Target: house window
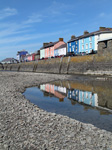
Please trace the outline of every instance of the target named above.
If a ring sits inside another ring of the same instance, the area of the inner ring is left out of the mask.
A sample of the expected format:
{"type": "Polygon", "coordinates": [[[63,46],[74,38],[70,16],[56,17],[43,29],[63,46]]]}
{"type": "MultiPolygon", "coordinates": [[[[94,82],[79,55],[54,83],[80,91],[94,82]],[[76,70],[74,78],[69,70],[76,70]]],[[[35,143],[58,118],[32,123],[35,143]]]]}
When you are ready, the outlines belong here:
{"type": "Polygon", "coordinates": [[[91,42],[89,47],[92,48],[92,44],[91,42]]]}
{"type": "Polygon", "coordinates": [[[84,50],[84,45],[82,45],[82,50],[84,50]]]}
{"type": "Polygon", "coordinates": [[[69,46],[71,46],[71,43],[69,43],[69,46]]]}
{"type": "Polygon", "coordinates": [[[88,98],[88,93],[86,91],[86,98],[88,98]]]}
{"type": "Polygon", "coordinates": [[[74,47],[72,47],[72,48],[74,52],[74,47]]]}
{"type": "Polygon", "coordinates": [[[84,101],[84,92],[82,92],[82,101],[84,101]]]}
{"type": "Polygon", "coordinates": [[[71,49],[70,47],[70,51],[71,53],[71,49]]]}
{"type": "Polygon", "coordinates": [[[92,41],[92,37],[89,37],[89,41],[92,41]]]}
{"type": "Polygon", "coordinates": [[[86,44],[86,49],[88,49],[88,44],[86,44]]]}
{"type": "Polygon", "coordinates": [[[84,39],[82,39],[82,43],[84,43],[84,39]]]}
{"type": "Polygon", "coordinates": [[[92,92],[90,95],[90,99],[92,99],[92,92]]]}
{"type": "Polygon", "coordinates": [[[78,95],[78,91],[76,91],[76,95],[78,95]]]}
{"type": "Polygon", "coordinates": [[[71,47],[74,48],[76,46],[74,45],[71,47]]]}
{"type": "Polygon", "coordinates": [[[77,45],[77,40],[76,43],[77,45]]]}
{"type": "Polygon", "coordinates": [[[98,40],[100,40],[100,33],[98,36],[98,40]]]}

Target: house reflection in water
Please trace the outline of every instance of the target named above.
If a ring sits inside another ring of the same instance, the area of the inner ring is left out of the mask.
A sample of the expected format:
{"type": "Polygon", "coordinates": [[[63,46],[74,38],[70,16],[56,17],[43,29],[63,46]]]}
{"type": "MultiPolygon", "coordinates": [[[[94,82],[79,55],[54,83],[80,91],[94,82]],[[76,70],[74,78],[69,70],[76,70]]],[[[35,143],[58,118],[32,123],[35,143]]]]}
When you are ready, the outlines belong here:
{"type": "Polygon", "coordinates": [[[73,99],[79,102],[86,103],[84,104],[90,105],[94,107],[98,107],[98,97],[96,93],[94,93],[87,91],[83,91],[75,89],[71,90],[68,90],[68,94],[67,97],[71,99],[73,99]]]}
{"type": "Polygon", "coordinates": [[[49,96],[52,94],[54,96],[58,98],[59,98],[59,102],[63,102],[65,97],[66,97],[66,88],[65,87],[57,86],[56,86],[52,84],[42,84],[44,85],[40,85],[40,89],[45,92],[47,92],[49,96]]]}
{"type": "Polygon", "coordinates": [[[82,103],[89,105],[93,107],[98,107],[98,98],[97,94],[90,91],[86,91],[82,90],[74,89],[69,86],[70,89],[69,89],[65,87],[63,87],[59,85],[58,86],[54,84],[52,84],[46,83],[48,84],[44,84],[40,85],[40,89],[44,92],[44,96],[48,96],[52,97],[53,96],[59,98],[59,102],[63,102],[65,97],[67,97],[71,100],[71,104],[73,105],[77,104],[74,102],[76,101],[82,103]],[[75,101],[73,101],[74,99],[75,101]]]}
{"type": "Polygon", "coordinates": [[[64,115],[86,123],[90,123],[100,128],[105,129],[109,131],[112,131],[112,85],[107,82],[102,82],[102,83],[97,81],[93,82],[77,81],[62,81],[58,80],[60,81],[55,81],[45,84],[40,85],[40,90],[37,90],[37,86],[35,89],[34,87],[34,92],[32,94],[32,87],[31,90],[32,95],[30,97],[30,88],[27,89],[29,90],[25,92],[28,93],[27,99],[31,99],[34,104],[38,105],[38,107],[43,109],[49,112],[51,112],[64,115]]]}

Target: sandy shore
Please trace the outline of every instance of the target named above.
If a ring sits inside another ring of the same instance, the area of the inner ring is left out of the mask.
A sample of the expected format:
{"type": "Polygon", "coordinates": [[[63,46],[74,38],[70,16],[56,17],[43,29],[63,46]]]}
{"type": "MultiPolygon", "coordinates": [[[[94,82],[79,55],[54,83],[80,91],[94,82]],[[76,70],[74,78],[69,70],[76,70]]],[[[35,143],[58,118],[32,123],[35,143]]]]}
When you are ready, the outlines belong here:
{"type": "Polygon", "coordinates": [[[25,99],[22,93],[25,89],[27,87],[39,85],[39,84],[60,79],[69,79],[71,75],[41,74],[36,73],[8,72],[0,72],[0,150],[112,150],[112,133],[104,130],[101,130],[89,124],[85,124],[65,116],[59,115],[53,113],[49,113],[39,108],[25,99]]]}

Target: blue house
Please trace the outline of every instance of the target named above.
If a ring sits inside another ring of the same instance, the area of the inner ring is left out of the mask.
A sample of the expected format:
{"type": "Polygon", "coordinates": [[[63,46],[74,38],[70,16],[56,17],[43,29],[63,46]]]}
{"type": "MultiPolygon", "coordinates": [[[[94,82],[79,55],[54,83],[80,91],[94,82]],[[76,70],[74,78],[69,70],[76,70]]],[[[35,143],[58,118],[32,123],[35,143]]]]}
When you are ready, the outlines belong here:
{"type": "Polygon", "coordinates": [[[68,98],[78,101],[79,101],[79,90],[75,89],[71,90],[68,90],[68,98]]]}
{"type": "Polygon", "coordinates": [[[22,51],[18,51],[17,55],[17,59],[19,62],[23,62],[26,61],[26,55],[29,53],[27,51],[23,50],[22,51]]]}
{"type": "Polygon", "coordinates": [[[67,44],[68,48],[67,52],[74,52],[76,54],[83,52],[90,53],[94,51],[95,52],[97,52],[98,48],[98,41],[108,38],[111,38],[112,36],[112,28],[100,27],[98,31],[96,31],[89,33],[88,31],[84,31],[84,34],[80,36],[77,37],[73,36],[72,35],[71,40],[69,40],[67,44]]]}
{"type": "Polygon", "coordinates": [[[86,31],[85,31],[83,36],[79,37],[79,51],[82,52],[91,53],[93,49],[95,52],[95,36],[90,34],[86,31]],[[89,34],[89,35],[88,36],[88,34],[89,34]]]}
{"type": "Polygon", "coordinates": [[[78,54],[79,52],[79,42],[78,38],[74,37],[76,36],[71,36],[71,41],[70,39],[67,43],[67,49],[68,47],[67,51],[68,53],[73,52],[74,54],[78,54]]]}
{"type": "Polygon", "coordinates": [[[90,105],[94,107],[97,107],[98,105],[98,97],[96,93],[94,93],[87,91],[79,91],[79,102],[82,102],[88,105],[90,105]]]}

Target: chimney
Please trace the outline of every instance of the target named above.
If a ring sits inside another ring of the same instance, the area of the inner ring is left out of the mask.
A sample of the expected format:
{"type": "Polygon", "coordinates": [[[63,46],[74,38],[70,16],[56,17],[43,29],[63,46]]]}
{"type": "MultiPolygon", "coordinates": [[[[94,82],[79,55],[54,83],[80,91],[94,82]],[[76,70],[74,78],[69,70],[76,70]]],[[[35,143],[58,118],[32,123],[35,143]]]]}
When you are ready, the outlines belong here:
{"type": "Polygon", "coordinates": [[[71,38],[71,40],[76,38],[75,35],[72,35],[71,38]]]}
{"type": "Polygon", "coordinates": [[[84,35],[89,34],[89,33],[86,29],[84,32],[84,35]]]}
{"type": "Polygon", "coordinates": [[[59,41],[63,41],[63,38],[59,38],[59,41]]]}
{"type": "Polygon", "coordinates": [[[108,31],[112,31],[112,28],[100,27],[99,28],[100,31],[106,31],[104,30],[108,31]]]}
{"type": "Polygon", "coordinates": [[[105,27],[99,27],[100,32],[101,30],[105,30],[107,28],[105,27]]]}
{"type": "Polygon", "coordinates": [[[53,43],[54,42],[49,42],[49,44],[53,43]]]}
{"type": "Polygon", "coordinates": [[[49,43],[43,43],[43,47],[47,46],[49,43]]]}

